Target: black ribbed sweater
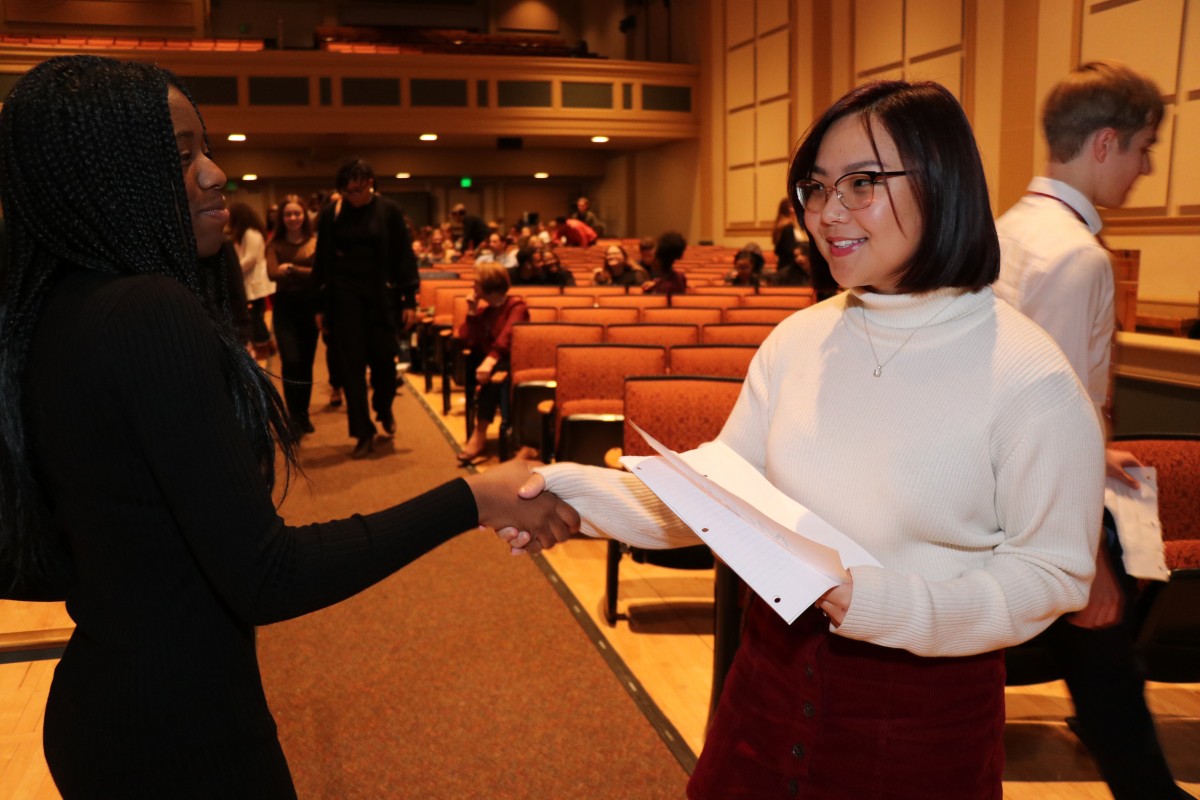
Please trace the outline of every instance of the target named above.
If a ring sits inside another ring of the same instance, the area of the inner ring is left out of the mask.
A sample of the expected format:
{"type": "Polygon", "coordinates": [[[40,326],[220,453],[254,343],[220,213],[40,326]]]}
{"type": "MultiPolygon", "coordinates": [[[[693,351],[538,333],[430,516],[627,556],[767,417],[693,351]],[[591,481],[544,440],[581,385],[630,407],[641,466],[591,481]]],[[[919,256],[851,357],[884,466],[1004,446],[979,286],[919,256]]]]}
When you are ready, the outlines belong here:
{"type": "Polygon", "coordinates": [[[479,521],[474,498],[461,479],[382,512],[294,528],[281,520],[234,414],[215,331],[198,299],[181,284],[159,276],[111,277],[73,272],[55,289],[40,320],[30,355],[27,403],[32,453],[57,525],[65,532],[78,578],[67,597],[67,609],[77,626],[54,677],[47,708],[44,741],[48,764],[65,797],[289,797],[292,791],[260,680],[254,645],[254,626],[294,617],[350,597],[479,521]]]}

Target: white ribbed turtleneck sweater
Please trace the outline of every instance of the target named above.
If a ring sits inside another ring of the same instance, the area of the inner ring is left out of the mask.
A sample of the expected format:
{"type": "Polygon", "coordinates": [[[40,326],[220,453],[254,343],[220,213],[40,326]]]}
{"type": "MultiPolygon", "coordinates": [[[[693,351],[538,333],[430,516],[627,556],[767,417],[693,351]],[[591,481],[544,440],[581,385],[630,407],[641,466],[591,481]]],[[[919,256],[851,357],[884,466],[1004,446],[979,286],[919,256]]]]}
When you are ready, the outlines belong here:
{"type": "MultiPolygon", "coordinates": [[[[720,437],[781,490],[866,547],[884,566],[853,568],[853,602],[837,634],[931,656],[975,654],[1026,641],[1063,613],[1084,606],[1093,571],[1103,494],[1103,440],[1091,403],[1063,355],[1041,329],[992,294],[990,288],[972,294],[949,289],[910,296],[848,291],[781,322],[756,355],[739,399],[720,437]],[[886,364],[880,377],[872,376],[878,361],[886,364]]],[[[541,469],[551,490],[572,504],[583,516],[585,532],[650,548],[698,543],[691,531],[631,474],[599,468],[558,463],[541,469]]]]}

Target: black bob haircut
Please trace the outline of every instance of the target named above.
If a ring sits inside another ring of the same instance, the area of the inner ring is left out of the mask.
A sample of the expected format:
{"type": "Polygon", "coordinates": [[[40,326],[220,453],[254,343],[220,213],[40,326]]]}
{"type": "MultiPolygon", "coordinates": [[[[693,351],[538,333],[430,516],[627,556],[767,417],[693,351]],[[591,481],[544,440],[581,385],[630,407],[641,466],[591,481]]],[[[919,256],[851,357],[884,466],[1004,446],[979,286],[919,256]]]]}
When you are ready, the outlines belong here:
{"type": "MultiPolygon", "coordinates": [[[[882,129],[894,141],[919,208],[922,230],[915,254],[898,271],[897,292],[913,293],[953,287],[976,291],[994,282],[999,274],[1000,252],[982,164],[970,124],[957,100],[945,87],[933,82],[882,81],[863,84],[842,97],[813,124],[795,152],[788,173],[788,195],[803,225],[806,216],[793,191],[797,181],[810,177],[821,142],[831,126],[846,116],[859,116],[874,148],[876,129],[882,129]]],[[[814,273],[830,271],[824,256],[814,246],[810,255],[814,273]]],[[[887,191],[886,182],[877,188],[887,191]]]]}

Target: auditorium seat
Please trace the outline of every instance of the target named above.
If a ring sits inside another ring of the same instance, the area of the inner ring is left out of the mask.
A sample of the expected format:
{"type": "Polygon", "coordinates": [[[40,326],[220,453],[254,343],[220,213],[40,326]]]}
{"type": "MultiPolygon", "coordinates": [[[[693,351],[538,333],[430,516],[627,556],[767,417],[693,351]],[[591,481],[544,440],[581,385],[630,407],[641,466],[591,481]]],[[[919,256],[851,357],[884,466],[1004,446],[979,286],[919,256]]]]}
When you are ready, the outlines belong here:
{"type": "Polygon", "coordinates": [[[552,404],[542,403],[543,423],[543,460],[555,459],[603,466],[605,452],[621,445],[625,378],[631,375],[661,375],[666,373],[666,347],[649,345],[596,344],[561,344],[556,349],[555,398],[552,404]]]}
{"type": "Polygon", "coordinates": [[[554,398],[555,386],[556,347],[560,343],[599,343],[603,341],[604,329],[601,325],[560,323],[529,323],[514,324],[510,361],[511,369],[508,377],[510,402],[510,419],[501,421],[501,452],[507,454],[509,442],[516,448],[523,446],[541,449],[541,419],[537,409],[540,402],[554,398]]]}

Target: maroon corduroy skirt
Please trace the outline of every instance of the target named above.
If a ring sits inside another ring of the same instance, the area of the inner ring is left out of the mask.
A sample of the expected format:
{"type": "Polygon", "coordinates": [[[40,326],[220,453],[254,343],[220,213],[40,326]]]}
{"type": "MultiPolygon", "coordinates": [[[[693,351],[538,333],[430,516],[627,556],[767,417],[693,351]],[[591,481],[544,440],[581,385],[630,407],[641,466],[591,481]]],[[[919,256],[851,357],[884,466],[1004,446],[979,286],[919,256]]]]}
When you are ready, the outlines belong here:
{"type": "Polygon", "coordinates": [[[847,639],[828,632],[828,620],[812,608],[789,626],[756,596],[750,607],[740,649],[730,672],[702,754],[688,786],[688,797],[697,800],[759,799],[800,797],[810,800],[926,799],[999,800],[1002,795],[1004,708],[1004,664],[1002,651],[961,658],[925,658],[900,650],[847,639]]]}

